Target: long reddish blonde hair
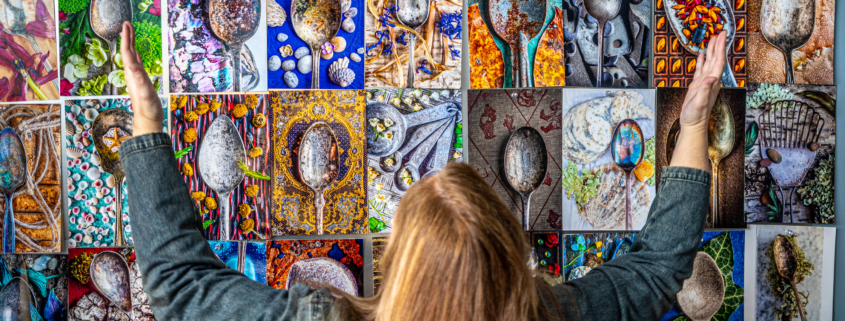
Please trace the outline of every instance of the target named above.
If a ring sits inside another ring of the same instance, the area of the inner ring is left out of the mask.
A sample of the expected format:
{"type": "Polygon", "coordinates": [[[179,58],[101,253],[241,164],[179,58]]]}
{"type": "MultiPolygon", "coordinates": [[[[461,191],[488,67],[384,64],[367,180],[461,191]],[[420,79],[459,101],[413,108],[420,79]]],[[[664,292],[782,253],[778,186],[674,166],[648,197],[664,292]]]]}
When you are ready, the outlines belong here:
{"type": "Polygon", "coordinates": [[[342,320],[388,321],[393,320],[473,320],[477,321],[502,320],[538,320],[541,315],[547,316],[546,308],[541,301],[533,274],[527,265],[530,251],[529,241],[519,222],[497,195],[468,164],[451,163],[435,176],[416,182],[407,192],[398,206],[386,250],[381,260],[383,279],[379,292],[372,298],[359,298],[343,295],[337,300],[332,312],[342,320]]]}

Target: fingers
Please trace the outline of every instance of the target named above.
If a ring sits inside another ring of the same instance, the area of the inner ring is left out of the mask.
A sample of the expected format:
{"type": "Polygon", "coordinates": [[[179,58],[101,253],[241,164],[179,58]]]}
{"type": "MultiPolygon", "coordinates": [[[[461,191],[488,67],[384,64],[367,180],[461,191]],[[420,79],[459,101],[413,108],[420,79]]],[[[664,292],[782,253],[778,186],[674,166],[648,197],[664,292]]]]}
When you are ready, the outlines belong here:
{"type": "Polygon", "coordinates": [[[120,52],[121,50],[121,57],[125,66],[129,66],[137,63],[140,61],[138,53],[134,47],[134,29],[129,21],[123,24],[123,29],[121,33],[121,39],[122,37],[120,52]]]}

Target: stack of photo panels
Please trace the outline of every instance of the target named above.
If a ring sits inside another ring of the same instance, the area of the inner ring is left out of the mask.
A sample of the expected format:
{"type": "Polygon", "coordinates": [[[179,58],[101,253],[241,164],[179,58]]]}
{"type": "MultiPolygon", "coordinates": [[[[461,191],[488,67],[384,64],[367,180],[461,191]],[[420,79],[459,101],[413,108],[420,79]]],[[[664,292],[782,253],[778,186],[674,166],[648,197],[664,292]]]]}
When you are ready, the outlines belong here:
{"type": "Polygon", "coordinates": [[[529,13],[527,26],[517,26],[489,0],[431,1],[425,22],[417,26],[406,24],[396,0],[342,0],[330,23],[337,31],[316,41],[300,37],[304,27],[294,17],[297,0],[240,1],[231,6],[215,0],[122,0],[116,5],[98,0],[13,0],[0,6],[0,95],[0,169],[14,178],[3,182],[4,234],[1,274],[0,299],[31,292],[19,300],[19,317],[49,320],[153,320],[136,262],[126,187],[117,152],[121,143],[132,136],[132,104],[127,94],[119,30],[100,27],[116,18],[133,23],[141,61],[159,95],[166,117],[161,128],[172,137],[173,151],[212,250],[223,263],[258,283],[285,290],[294,284],[329,284],[354,296],[375,294],[384,276],[379,263],[386,251],[398,204],[411,185],[437,173],[450,162],[471,163],[523,225],[532,250],[529,262],[550,285],[582,277],[608,261],[637,250],[637,232],[644,227],[659,187],[661,170],[672,162],[684,96],[698,65],[697,56],[719,30],[728,34],[727,63],[711,122],[712,200],[693,274],[664,320],[810,319],[831,319],[835,230],[834,191],[836,89],[833,85],[834,2],[825,0],[811,1],[787,15],[778,1],[657,0],[621,1],[618,13],[600,25],[586,5],[574,0],[551,0],[529,13]],[[92,267],[114,263],[126,279],[128,299],[104,296],[92,267]],[[302,164],[327,153],[336,166],[323,184],[301,172],[302,164]],[[213,150],[224,136],[239,152],[233,164],[221,164],[213,150]],[[234,171],[242,178],[236,186],[224,186],[202,176],[215,171],[234,171]],[[787,252],[798,263],[791,281],[779,273],[776,258],[787,252]],[[469,91],[462,91],[462,60],[468,59],[469,91]],[[800,38],[792,48],[775,46],[787,39],[800,38]],[[100,7],[118,11],[115,17],[100,15],[100,7]],[[207,15],[216,15],[228,23],[211,23],[207,15]],[[470,52],[461,52],[465,38],[470,52]]]}

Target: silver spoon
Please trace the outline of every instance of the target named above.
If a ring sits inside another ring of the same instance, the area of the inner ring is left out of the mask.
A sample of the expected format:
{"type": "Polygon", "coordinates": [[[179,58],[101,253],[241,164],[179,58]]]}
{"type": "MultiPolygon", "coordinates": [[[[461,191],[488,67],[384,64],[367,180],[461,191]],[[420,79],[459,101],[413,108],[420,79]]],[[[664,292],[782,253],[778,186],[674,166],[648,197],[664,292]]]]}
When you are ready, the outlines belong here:
{"type": "Polygon", "coordinates": [[[530,205],[530,198],[533,192],[540,186],[546,175],[548,164],[548,153],[542,136],[537,130],[531,127],[521,127],[513,132],[509,138],[505,147],[504,158],[504,168],[506,181],[521,197],[523,205],[523,228],[529,231],[530,205]]]}
{"type": "MultiPolygon", "coordinates": [[[[22,8],[24,4],[19,0],[15,0],[16,4],[12,5],[9,0],[6,0],[6,24],[10,33],[13,34],[23,36],[29,43],[36,53],[41,54],[43,53],[33,35],[26,31],[26,21],[25,12],[22,8]]],[[[49,61],[45,59],[44,64],[45,68],[48,73],[53,70],[49,61]]],[[[59,80],[54,78],[53,82],[57,89],[59,88],[59,80]]]]}
{"type": "Polygon", "coordinates": [[[26,152],[20,138],[11,127],[7,127],[0,132],[0,178],[0,189],[4,193],[5,199],[5,207],[3,236],[3,253],[15,253],[15,234],[16,230],[12,202],[12,197],[16,189],[23,185],[25,181],[27,172],[26,157],[26,152]]]}
{"type": "Polygon", "coordinates": [[[533,76],[530,71],[528,51],[528,44],[541,30],[546,17],[547,5],[545,0],[491,0],[488,5],[490,18],[494,31],[506,42],[510,45],[512,76],[512,87],[533,87],[533,76]]]}
{"type": "Polygon", "coordinates": [[[598,58],[596,80],[596,87],[602,87],[601,81],[603,77],[603,68],[604,60],[603,41],[605,24],[617,16],[621,8],[621,0],[584,0],[584,6],[588,14],[597,21],[598,33],[598,58]]]}
{"type": "Polygon", "coordinates": [[[207,129],[202,141],[197,158],[199,173],[206,185],[217,194],[218,212],[219,240],[229,240],[232,236],[231,229],[229,195],[244,179],[245,173],[238,167],[238,162],[246,162],[246,153],[244,145],[236,126],[226,114],[216,118],[207,129]]]}
{"type": "Polygon", "coordinates": [[[122,215],[122,187],[125,176],[120,160],[119,151],[119,147],[123,140],[132,137],[133,129],[133,115],[125,110],[116,108],[107,110],[101,113],[95,118],[91,131],[93,138],[95,147],[101,159],[101,165],[104,171],[111,174],[114,177],[115,183],[114,191],[115,195],[114,201],[115,207],[115,234],[114,245],[119,247],[125,245],[122,215]]]}
{"type": "Polygon", "coordinates": [[[4,286],[0,292],[0,319],[7,321],[32,321],[31,310],[30,306],[37,306],[36,300],[32,289],[26,281],[20,277],[14,277],[4,286]]]}
{"type": "Polygon", "coordinates": [[[777,235],[774,244],[774,249],[775,263],[780,276],[789,282],[794,293],[799,312],[800,317],[803,321],[807,321],[806,314],[800,300],[801,296],[796,286],[795,275],[798,265],[797,259],[793,245],[784,235],[777,235]]]}
{"type": "Polygon", "coordinates": [[[320,46],[331,40],[337,33],[340,27],[342,15],[341,10],[341,5],[339,0],[293,0],[291,6],[291,20],[292,26],[297,35],[310,47],[312,55],[311,89],[319,89],[320,80],[320,46]]]}
{"type": "Polygon", "coordinates": [[[811,37],[815,22],[815,9],[816,5],[814,0],[763,0],[760,17],[760,30],[765,40],[771,45],[783,53],[785,61],[786,84],[794,84],[793,66],[791,54],[794,50],[804,46],[811,37]]]}
{"type": "Polygon", "coordinates": [[[244,43],[257,33],[260,22],[261,14],[261,2],[258,0],[209,0],[206,2],[209,19],[209,30],[224,43],[229,51],[229,55],[232,60],[232,88],[233,92],[241,92],[241,53],[244,43]]]}
{"type": "Polygon", "coordinates": [[[317,224],[316,229],[318,235],[322,235],[324,231],[324,216],[323,212],[325,204],[324,192],[336,180],[339,170],[339,159],[337,139],[331,127],[326,122],[315,122],[304,133],[299,150],[299,174],[304,184],[314,191],[315,195],[314,204],[316,211],[317,224]]]}
{"type": "Polygon", "coordinates": [[[97,254],[93,257],[89,267],[89,272],[91,281],[99,293],[111,302],[131,319],[133,319],[133,308],[131,300],[131,284],[128,264],[122,254],[111,251],[104,251],[97,254]]]}
{"type": "Polygon", "coordinates": [[[731,110],[723,96],[720,95],[715,105],[712,109],[709,121],[708,136],[708,154],[711,164],[712,178],[711,182],[712,206],[711,212],[712,216],[712,227],[717,228],[722,227],[723,223],[719,215],[719,163],[730,154],[734,147],[735,141],[735,127],[733,115],[731,110]]]}
{"type": "MultiPolygon", "coordinates": [[[[116,66],[114,58],[116,53],[116,41],[120,35],[122,28],[124,22],[132,22],[133,16],[131,1],[127,0],[93,0],[90,5],[90,26],[93,32],[98,36],[102,38],[108,43],[110,52],[109,54],[111,63],[109,73],[115,70],[116,66]]],[[[117,91],[115,86],[109,84],[109,94],[116,95],[117,91]]]]}
{"type": "MultiPolygon", "coordinates": [[[[426,22],[429,15],[430,5],[430,0],[396,0],[397,9],[396,17],[401,23],[410,28],[415,30],[426,22]]],[[[415,69],[414,54],[416,37],[413,33],[407,32],[409,55],[408,70],[405,87],[410,88],[414,88],[415,69]]]]}
{"type": "Polygon", "coordinates": [[[718,312],[721,307],[725,297],[725,285],[723,276],[716,262],[711,256],[704,252],[698,252],[695,258],[691,277],[683,282],[683,286],[681,290],[677,295],[677,301],[679,306],[686,316],[695,321],[709,321],[718,312]]]}
{"type": "Polygon", "coordinates": [[[631,172],[642,162],[644,155],[644,141],[642,132],[637,122],[631,119],[625,119],[617,125],[614,131],[611,146],[611,154],[617,166],[621,168],[626,174],[626,203],[625,230],[633,230],[633,221],[631,203],[631,172]]]}

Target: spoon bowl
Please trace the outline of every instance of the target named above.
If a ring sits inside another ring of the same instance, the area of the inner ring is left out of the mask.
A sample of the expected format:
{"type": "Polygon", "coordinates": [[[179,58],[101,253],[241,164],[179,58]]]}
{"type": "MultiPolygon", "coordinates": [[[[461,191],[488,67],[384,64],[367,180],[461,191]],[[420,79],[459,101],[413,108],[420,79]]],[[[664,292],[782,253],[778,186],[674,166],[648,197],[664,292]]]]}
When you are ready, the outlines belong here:
{"type": "Polygon", "coordinates": [[[492,30],[510,46],[510,59],[512,74],[512,87],[532,87],[533,79],[529,67],[528,44],[541,30],[546,19],[547,7],[546,0],[490,0],[488,6],[492,30]]]}
{"type": "Polygon", "coordinates": [[[130,276],[128,264],[122,254],[111,251],[104,251],[95,255],[90,263],[89,272],[92,284],[94,285],[98,292],[131,318],[133,308],[131,299],[130,276]]]}
{"type": "Polygon", "coordinates": [[[604,54],[603,48],[605,24],[616,17],[618,15],[621,8],[621,0],[584,0],[584,7],[588,14],[597,21],[598,33],[598,60],[596,80],[596,87],[602,87],[601,80],[603,76],[604,54]]]}
{"type": "Polygon", "coordinates": [[[115,184],[114,190],[115,198],[115,218],[116,216],[114,246],[121,246],[125,245],[122,212],[123,201],[122,188],[125,174],[120,161],[119,148],[123,141],[132,137],[133,129],[133,115],[127,111],[116,108],[107,110],[101,113],[95,119],[91,131],[95,147],[101,159],[101,168],[106,172],[114,176],[115,184]]]}
{"type": "MultiPolygon", "coordinates": [[[[794,247],[787,237],[782,235],[777,235],[774,242],[774,256],[775,262],[778,272],[783,278],[789,282],[796,298],[801,298],[801,295],[796,287],[795,276],[798,266],[797,256],[796,256],[794,247]]],[[[797,304],[802,321],[807,321],[806,314],[800,300],[797,300],[797,304]]]]}
{"type": "Polygon", "coordinates": [[[816,4],[814,0],[765,0],[762,4],[760,16],[760,31],[764,38],[769,44],[783,53],[785,61],[786,84],[794,84],[792,52],[806,44],[810,38],[815,27],[815,10],[816,4]]]}
{"type": "MultiPolygon", "coordinates": [[[[397,9],[396,18],[403,24],[408,27],[415,30],[426,22],[429,15],[430,5],[430,0],[396,0],[397,9]]],[[[412,33],[407,33],[408,37],[409,58],[408,65],[408,70],[405,88],[414,88],[415,64],[414,56],[416,36],[412,33]]]]}
{"type": "Polygon", "coordinates": [[[616,165],[622,169],[626,174],[626,213],[625,222],[626,230],[633,230],[633,221],[631,203],[631,172],[642,162],[644,155],[644,140],[641,128],[635,120],[629,119],[625,119],[618,124],[614,131],[611,143],[611,154],[616,165]]]}
{"type": "Polygon", "coordinates": [[[319,89],[320,80],[320,61],[321,57],[320,48],[325,43],[330,41],[337,33],[340,28],[342,16],[341,8],[341,4],[339,0],[294,0],[291,5],[291,21],[293,29],[301,40],[302,40],[310,47],[312,55],[311,89],[319,89]]]}
{"type": "Polygon", "coordinates": [[[308,259],[297,261],[292,264],[287,274],[286,287],[288,290],[295,284],[300,283],[313,288],[320,288],[325,285],[329,285],[350,295],[358,295],[358,286],[354,274],[345,266],[335,259],[328,257],[317,257],[308,259]]]}
{"type": "Polygon", "coordinates": [[[677,301],[679,306],[686,316],[695,321],[709,321],[719,311],[725,298],[725,285],[723,276],[715,260],[708,254],[704,252],[698,252],[695,258],[692,276],[683,282],[683,286],[681,290],[677,295],[677,301]]]}
{"type": "Polygon", "coordinates": [[[711,112],[709,120],[708,136],[708,154],[711,164],[712,176],[711,199],[712,228],[716,228],[721,227],[721,220],[718,215],[718,182],[719,174],[718,169],[720,161],[728,156],[734,148],[735,140],[735,125],[732,112],[724,97],[720,95],[711,112]]]}
{"type": "Polygon", "coordinates": [[[523,228],[529,231],[530,205],[530,198],[533,192],[539,187],[546,176],[548,164],[548,152],[543,138],[537,130],[531,127],[521,127],[513,132],[506,143],[504,154],[504,169],[506,181],[521,197],[523,204],[523,228]]]}
{"type": "Polygon", "coordinates": [[[259,27],[261,15],[261,2],[258,0],[206,0],[208,16],[208,29],[219,39],[224,43],[229,51],[229,55],[232,62],[232,90],[235,92],[241,92],[241,53],[244,43],[255,35],[259,27]]]}
{"type": "Polygon", "coordinates": [[[230,240],[232,236],[230,218],[230,206],[229,197],[231,192],[243,181],[245,174],[238,166],[238,162],[246,162],[246,153],[244,145],[236,126],[228,116],[223,115],[216,118],[207,129],[202,141],[197,158],[199,173],[205,184],[217,193],[219,237],[220,240],[230,240]]]}
{"type": "MultiPolygon", "coordinates": [[[[117,53],[116,48],[116,42],[120,34],[124,22],[132,22],[133,18],[131,0],[92,0],[89,8],[90,18],[90,27],[95,34],[103,39],[108,43],[110,52],[109,59],[111,62],[108,74],[116,69],[116,64],[113,56],[117,53]]],[[[117,89],[114,85],[109,85],[111,95],[117,95],[117,89]]]]}
{"type": "Polygon", "coordinates": [[[7,127],[0,132],[0,191],[4,192],[5,200],[5,207],[3,233],[3,253],[15,253],[15,221],[12,200],[15,190],[24,184],[27,175],[26,152],[20,138],[11,127],[7,127]]]}
{"type": "Polygon", "coordinates": [[[37,306],[36,300],[32,289],[26,281],[19,277],[14,277],[4,286],[0,292],[0,314],[3,321],[32,321],[31,310],[30,306],[37,306]]]}
{"type": "Polygon", "coordinates": [[[331,127],[326,122],[315,122],[304,133],[299,150],[299,174],[304,184],[314,191],[317,224],[316,228],[319,235],[324,234],[324,216],[323,212],[325,204],[324,191],[329,188],[336,179],[339,172],[339,151],[336,137],[331,127]]]}

